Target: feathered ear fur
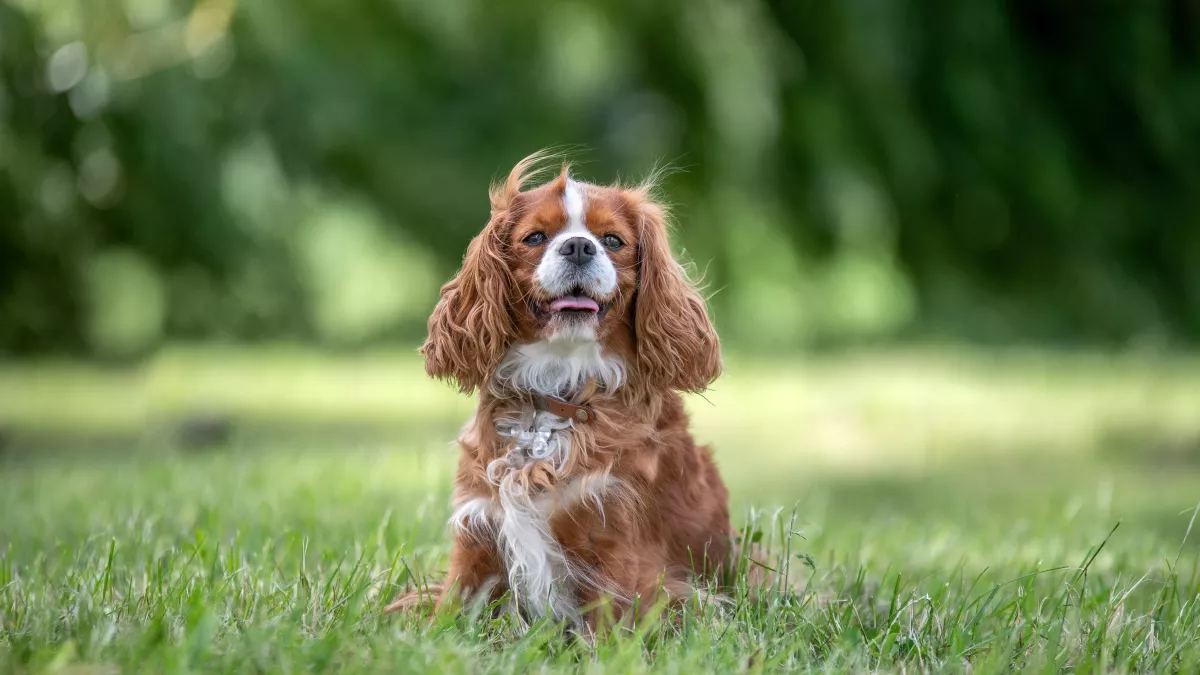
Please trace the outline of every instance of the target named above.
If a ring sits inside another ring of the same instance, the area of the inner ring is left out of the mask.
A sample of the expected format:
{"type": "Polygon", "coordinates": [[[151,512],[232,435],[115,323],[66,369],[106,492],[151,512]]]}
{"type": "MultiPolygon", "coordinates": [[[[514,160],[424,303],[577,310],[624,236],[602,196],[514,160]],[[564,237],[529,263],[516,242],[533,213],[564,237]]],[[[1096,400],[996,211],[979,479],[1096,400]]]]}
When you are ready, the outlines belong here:
{"type": "Polygon", "coordinates": [[[428,336],[420,351],[424,356],[428,375],[453,381],[463,393],[469,393],[481,386],[503,357],[514,329],[508,305],[509,271],[503,259],[501,242],[493,219],[470,244],[461,269],[456,276],[442,287],[439,300],[428,322],[428,336]]]}
{"type": "Polygon", "coordinates": [[[424,356],[426,371],[431,376],[454,381],[462,392],[469,393],[483,386],[503,358],[513,339],[516,327],[509,307],[520,299],[505,257],[507,244],[504,237],[518,209],[521,188],[537,171],[537,165],[549,156],[545,151],[527,157],[517,164],[504,181],[494,185],[490,191],[491,216],[483,231],[470,242],[461,271],[442,287],[439,300],[428,322],[428,336],[420,351],[424,356]]]}
{"type": "Polygon", "coordinates": [[[628,192],[626,197],[639,229],[639,278],[634,303],[636,350],[638,372],[649,386],[691,392],[702,391],[721,373],[719,337],[708,316],[704,300],[689,280],[683,266],[676,261],[670,249],[665,209],[650,198],[645,189],[628,192]]]}

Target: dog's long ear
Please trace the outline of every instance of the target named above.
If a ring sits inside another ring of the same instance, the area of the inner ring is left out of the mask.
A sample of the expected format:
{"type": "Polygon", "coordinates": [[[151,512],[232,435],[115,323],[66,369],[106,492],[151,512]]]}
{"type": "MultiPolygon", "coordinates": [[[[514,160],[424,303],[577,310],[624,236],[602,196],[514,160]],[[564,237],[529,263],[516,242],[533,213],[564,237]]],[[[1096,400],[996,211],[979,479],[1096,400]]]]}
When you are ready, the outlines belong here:
{"type": "Polygon", "coordinates": [[[637,364],[639,374],[648,386],[683,391],[702,391],[721,373],[719,337],[708,316],[704,300],[689,279],[683,266],[676,261],[670,249],[665,208],[653,201],[645,189],[626,191],[625,198],[639,232],[639,273],[634,312],[637,364]]]}
{"type": "Polygon", "coordinates": [[[470,244],[461,269],[456,276],[442,287],[439,300],[428,322],[428,336],[420,351],[425,356],[425,367],[428,375],[453,381],[463,393],[469,393],[482,386],[503,357],[514,330],[508,303],[510,274],[503,258],[503,248],[494,217],[484,229],[470,244]]]}
{"type": "Polygon", "coordinates": [[[511,309],[513,302],[520,302],[519,292],[506,261],[507,243],[504,238],[519,206],[520,190],[535,172],[537,164],[546,157],[547,153],[536,153],[518,163],[503,182],[498,183],[490,190],[491,216],[483,231],[470,242],[461,270],[456,276],[442,287],[439,300],[428,322],[428,336],[420,351],[424,355],[426,371],[430,376],[454,381],[462,392],[469,393],[483,386],[499,364],[514,338],[516,329],[511,309]]]}

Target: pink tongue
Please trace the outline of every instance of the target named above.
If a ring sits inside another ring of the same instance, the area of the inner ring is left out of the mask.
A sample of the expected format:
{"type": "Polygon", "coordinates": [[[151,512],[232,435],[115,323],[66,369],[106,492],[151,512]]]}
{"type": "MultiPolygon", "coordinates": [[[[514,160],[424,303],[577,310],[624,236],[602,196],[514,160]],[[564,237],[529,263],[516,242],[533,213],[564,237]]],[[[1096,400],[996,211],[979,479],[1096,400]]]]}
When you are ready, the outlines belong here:
{"type": "Polygon", "coordinates": [[[600,311],[598,305],[592,298],[569,296],[554,300],[550,305],[550,310],[555,312],[566,310],[582,310],[594,312],[600,311]]]}

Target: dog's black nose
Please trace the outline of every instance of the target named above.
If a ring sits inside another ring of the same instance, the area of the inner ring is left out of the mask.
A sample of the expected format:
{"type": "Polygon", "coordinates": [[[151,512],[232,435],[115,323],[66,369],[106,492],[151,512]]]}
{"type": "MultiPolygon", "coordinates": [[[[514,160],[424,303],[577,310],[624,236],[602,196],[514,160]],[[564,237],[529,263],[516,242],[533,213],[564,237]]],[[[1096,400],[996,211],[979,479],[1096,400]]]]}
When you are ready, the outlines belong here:
{"type": "Polygon", "coordinates": [[[596,254],[596,246],[589,238],[583,237],[571,237],[565,241],[559,246],[558,251],[560,254],[577,265],[583,265],[590,261],[596,254]]]}

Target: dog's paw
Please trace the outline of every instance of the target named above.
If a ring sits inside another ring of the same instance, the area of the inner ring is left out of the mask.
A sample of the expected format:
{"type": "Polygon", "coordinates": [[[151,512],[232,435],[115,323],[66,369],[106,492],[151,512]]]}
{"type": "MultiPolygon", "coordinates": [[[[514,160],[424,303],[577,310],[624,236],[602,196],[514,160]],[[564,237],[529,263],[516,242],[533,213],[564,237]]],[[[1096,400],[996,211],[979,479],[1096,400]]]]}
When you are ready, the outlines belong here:
{"type": "Polygon", "coordinates": [[[427,586],[411,590],[399,596],[384,608],[384,613],[390,614],[400,612],[420,612],[425,613],[430,612],[436,608],[440,602],[444,593],[443,587],[439,584],[432,584],[427,586]]]}

